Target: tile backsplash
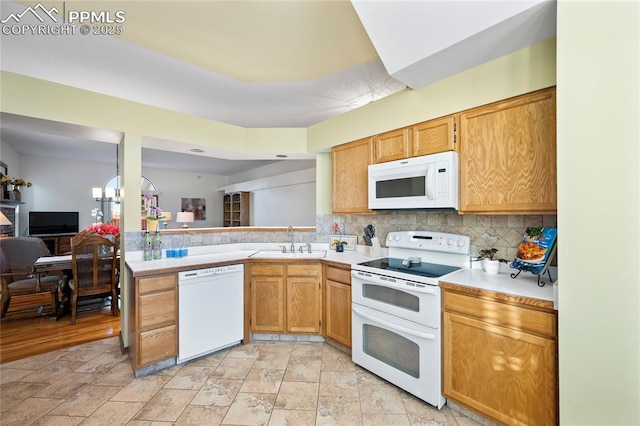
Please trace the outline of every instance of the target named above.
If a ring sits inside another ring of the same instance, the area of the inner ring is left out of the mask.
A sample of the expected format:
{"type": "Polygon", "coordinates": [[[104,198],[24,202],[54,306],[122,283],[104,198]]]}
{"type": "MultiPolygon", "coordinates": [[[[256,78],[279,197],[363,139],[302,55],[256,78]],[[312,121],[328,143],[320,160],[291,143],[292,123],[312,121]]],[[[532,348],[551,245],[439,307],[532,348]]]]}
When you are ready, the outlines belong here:
{"type": "Polygon", "coordinates": [[[328,235],[332,234],[331,229],[333,223],[337,223],[344,234],[357,235],[359,244],[363,244],[363,228],[369,224],[375,225],[376,233],[384,247],[387,232],[394,231],[419,230],[443,232],[467,235],[471,240],[471,255],[476,256],[481,248],[498,248],[498,257],[506,259],[510,261],[515,257],[518,245],[521,241],[525,231],[529,227],[557,227],[557,215],[459,215],[453,211],[407,211],[399,210],[379,212],[369,215],[318,215],[316,221],[318,239],[325,238],[328,242],[328,235]]]}

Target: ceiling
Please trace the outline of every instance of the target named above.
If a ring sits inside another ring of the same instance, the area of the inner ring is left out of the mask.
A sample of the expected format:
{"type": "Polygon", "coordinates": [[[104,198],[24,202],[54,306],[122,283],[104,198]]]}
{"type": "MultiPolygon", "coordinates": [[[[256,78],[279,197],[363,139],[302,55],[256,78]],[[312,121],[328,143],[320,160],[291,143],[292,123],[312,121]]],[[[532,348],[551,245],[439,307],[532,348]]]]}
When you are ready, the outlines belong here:
{"type": "MultiPolygon", "coordinates": [[[[71,20],[73,11],[103,11],[111,18],[124,17],[121,36],[27,36],[1,35],[0,67],[4,70],[242,127],[306,127],[400,91],[418,87],[555,35],[555,2],[550,0],[505,1],[328,1],[314,0],[282,1],[137,1],[73,1],[44,3],[3,1],[0,16],[4,24],[38,23],[37,19],[49,19],[44,12],[71,20]]],[[[27,127],[16,124],[22,120],[3,113],[1,125],[2,139],[21,154],[82,159],[86,152],[95,153],[96,144],[114,143],[98,129],[83,131],[49,130],[47,122],[27,127]]],[[[245,161],[215,160],[171,152],[170,144],[147,141],[143,154],[143,166],[170,167],[215,174],[231,174],[272,162],[268,160],[245,161]]]]}

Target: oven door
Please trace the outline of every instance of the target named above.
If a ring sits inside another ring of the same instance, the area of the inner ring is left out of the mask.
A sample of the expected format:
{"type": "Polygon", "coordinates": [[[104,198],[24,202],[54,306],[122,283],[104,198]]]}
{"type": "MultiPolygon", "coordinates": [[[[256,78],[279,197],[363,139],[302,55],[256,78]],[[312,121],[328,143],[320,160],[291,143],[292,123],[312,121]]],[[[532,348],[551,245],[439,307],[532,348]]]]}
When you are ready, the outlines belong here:
{"type": "Polygon", "coordinates": [[[441,352],[439,331],[408,321],[353,303],[352,308],[352,358],[355,363],[421,399],[439,408],[445,404],[446,400],[441,393],[441,352]]]}
{"type": "Polygon", "coordinates": [[[392,315],[436,329],[440,329],[440,288],[436,285],[431,285],[353,270],[352,275],[352,302],[378,310],[392,315]]]}

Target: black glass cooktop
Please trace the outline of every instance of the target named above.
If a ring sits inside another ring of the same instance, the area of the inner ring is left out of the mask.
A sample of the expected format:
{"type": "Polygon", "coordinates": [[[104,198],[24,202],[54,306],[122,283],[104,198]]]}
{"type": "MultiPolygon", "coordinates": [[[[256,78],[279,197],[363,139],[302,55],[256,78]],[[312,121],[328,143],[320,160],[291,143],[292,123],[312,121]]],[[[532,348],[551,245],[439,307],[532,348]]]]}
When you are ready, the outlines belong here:
{"type": "Polygon", "coordinates": [[[424,262],[418,263],[411,263],[408,265],[403,265],[403,259],[391,258],[382,258],[360,263],[358,265],[390,271],[395,271],[410,274],[431,278],[437,278],[460,269],[459,267],[428,263],[424,262]]]}

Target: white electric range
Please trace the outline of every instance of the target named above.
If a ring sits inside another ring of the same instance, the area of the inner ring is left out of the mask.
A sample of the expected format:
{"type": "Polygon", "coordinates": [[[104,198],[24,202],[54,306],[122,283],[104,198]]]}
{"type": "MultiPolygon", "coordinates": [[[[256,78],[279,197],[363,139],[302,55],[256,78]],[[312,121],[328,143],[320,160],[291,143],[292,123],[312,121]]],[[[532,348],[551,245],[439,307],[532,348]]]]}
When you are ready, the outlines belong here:
{"type": "Polygon", "coordinates": [[[449,275],[470,267],[470,238],[462,235],[425,231],[398,231],[387,234],[388,257],[376,259],[352,265],[352,360],[357,364],[440,409],[447,400],[442,396],[441,349],[441,294],[438,282],[449,275]]]}

